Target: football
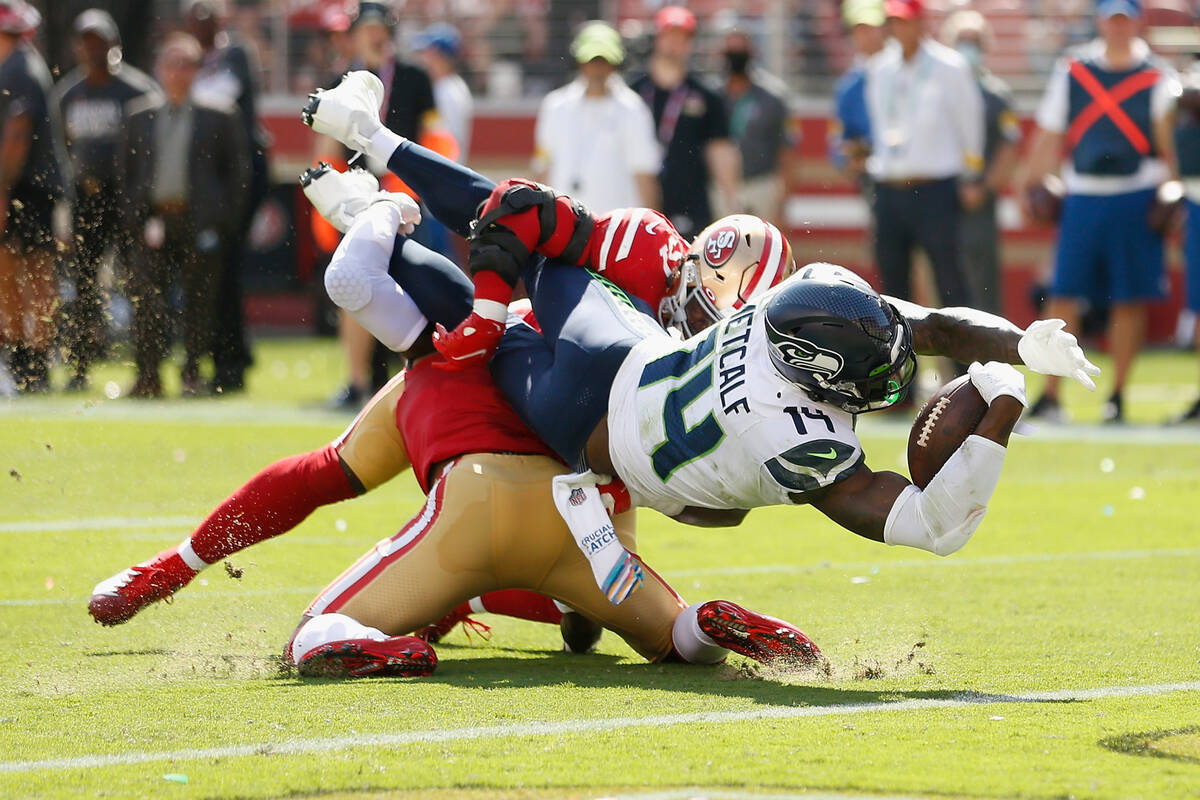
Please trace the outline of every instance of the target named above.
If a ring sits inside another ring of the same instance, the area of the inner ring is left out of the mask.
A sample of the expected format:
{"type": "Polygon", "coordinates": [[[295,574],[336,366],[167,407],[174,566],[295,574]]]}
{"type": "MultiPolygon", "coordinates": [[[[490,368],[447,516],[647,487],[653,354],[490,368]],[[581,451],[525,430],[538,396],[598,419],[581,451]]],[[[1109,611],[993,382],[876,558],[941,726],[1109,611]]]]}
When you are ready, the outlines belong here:
{"type": "Polygon", "coordinates": [[[931,396],[918,413],[910,432],[907,451],[907,458],[911,480],[917,486],[923,489],[968,436],[973,433],[989,407],[971,383],[969,376],[964,375],[947,383],[931,396]]]}

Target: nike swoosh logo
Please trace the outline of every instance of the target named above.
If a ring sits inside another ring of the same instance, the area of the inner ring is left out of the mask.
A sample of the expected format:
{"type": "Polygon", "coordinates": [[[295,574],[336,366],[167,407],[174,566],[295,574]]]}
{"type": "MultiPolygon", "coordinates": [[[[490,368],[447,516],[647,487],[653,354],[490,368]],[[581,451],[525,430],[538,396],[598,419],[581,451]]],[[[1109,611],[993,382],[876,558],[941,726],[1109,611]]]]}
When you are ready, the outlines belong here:
{"type": "Polygon", "coordinates": [[[657,220],[653,220],[646,223],[644,227],[645,231],[651,236],[655,235],[659,223],[657,220]]]}
{"type": "Polygon", "coordinates": [[[831,460],[837,458],[837,453],[834,448],[830,448],[827,453],[811,452],[808,455],[823,459],[831,460]]]}

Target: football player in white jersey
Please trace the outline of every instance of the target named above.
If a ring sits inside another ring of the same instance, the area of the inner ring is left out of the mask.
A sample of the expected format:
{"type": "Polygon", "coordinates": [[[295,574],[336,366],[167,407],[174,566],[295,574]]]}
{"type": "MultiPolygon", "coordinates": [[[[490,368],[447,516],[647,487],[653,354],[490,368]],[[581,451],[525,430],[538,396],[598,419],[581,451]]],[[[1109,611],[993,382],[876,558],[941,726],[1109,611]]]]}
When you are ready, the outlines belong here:
{"type": "MultiPolygon", "coordinates": [[[[1023,377],[1001,362],[1024,363],[1036,371],[1074,377],[1091,388],[1096,369],[1058,321],[1040,321],[1024,332],[1003,319],[963,309],[929,310],[881,298],[864,282],[846,270],[803,269],[765,299],[745,306],[713,330],[682,344],[665,336],[657,325],[578,268],[575,254],[594,222],[587,211],[543,187],[505,182],[484,202],[471,238],[476,310],[453,331],[440,331],[434,342],[451,363],[481,363],[490,357],[493,376],[523,420],[569,464],[624,478],[638,501],[689,521],[729,524],[754,506],[784,502],[812,504],[857,534],[946,554],[960,548],[977,526],[998,479],[1007,436],[1024,403],[1023,377]],[[902,398],[913,377],[913,351],[990,362],[971,366],[971,378],[991,408],[979,428],[924,491],[895,473],[874,473],[866,467],[851,427],[853,414],[889,407],[902,398]],[[519,324],[500,334],[490,307],[501,308],[517,278],[523,278],[543,334],[519,324]],[[559,260],[528,258],[538,251],[559,260]]],[[[314,97],[307,120],[315,127],[369,151],[377,141],[398,152],[400,146],[379,125],[364,91],[351,88],[349,77],[340,89],[314,97]]],[[[722,251],[738,242],[702,236],[691,246],[701,268],[719,266],[722,251]]],[[[721,288],[706,280],[691,281],[691,292],[712,295],[721,288]]]]}

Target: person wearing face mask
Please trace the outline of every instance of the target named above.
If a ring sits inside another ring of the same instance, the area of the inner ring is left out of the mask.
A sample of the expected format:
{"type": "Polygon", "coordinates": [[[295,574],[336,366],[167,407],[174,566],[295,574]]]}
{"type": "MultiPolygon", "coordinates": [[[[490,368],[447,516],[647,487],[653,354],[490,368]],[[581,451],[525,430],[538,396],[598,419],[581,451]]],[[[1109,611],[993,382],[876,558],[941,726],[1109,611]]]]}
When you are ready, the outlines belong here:
{"type": "Polygon", "coordinates": [[[983,100],[985,133],[983,181],[984,199],[980,206],[962,211],[960,234],[963,266],[973,286],[977,307],[991,313],[1001,313],[1002,291],[999,272],[1000,259],[997,214],[997,195],[1011,179],[1018,157],[1021,132],[1018,118],[1012,108],[1011,90],[1006,83],[990,72],[984,64],[984,56],[991,42],[991,32],[983,15],[973,10],[960,10],[949,16],[942,27],[941,41],[959,52],[974,71],[983,100]]]}
{"type": "Polygon", "coordinates": [[[726,73],[724,95],[729,118],[729,131],[741,154],[742,172],[741,211],[769,220],[782,227],[785,177],[788,173],[789,154],[794,143],[786,99],[787,87],[781,80],[753,64],[753,43],[747,32],[734,28],[725,35],[723,51],[726,73]]]}

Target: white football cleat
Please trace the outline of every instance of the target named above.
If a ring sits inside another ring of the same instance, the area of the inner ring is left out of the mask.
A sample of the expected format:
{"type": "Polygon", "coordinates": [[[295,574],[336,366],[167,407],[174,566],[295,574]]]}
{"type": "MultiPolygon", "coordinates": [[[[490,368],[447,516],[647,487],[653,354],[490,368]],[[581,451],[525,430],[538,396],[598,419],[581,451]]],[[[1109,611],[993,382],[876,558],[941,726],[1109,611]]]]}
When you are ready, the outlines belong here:
{"type": "Polygon", "coordinates": [[[307,103],[301,113],[302,121],[318,133],[330,136],[353,150],[365,151],[372,136],[382,128],[380,112],[384,97],[384,86],[378,77],[366,70],[357,70],[346,74],[339,85],[329,90],[319,89],[309,95],[307,103]]]}

